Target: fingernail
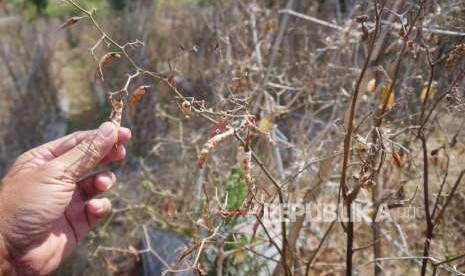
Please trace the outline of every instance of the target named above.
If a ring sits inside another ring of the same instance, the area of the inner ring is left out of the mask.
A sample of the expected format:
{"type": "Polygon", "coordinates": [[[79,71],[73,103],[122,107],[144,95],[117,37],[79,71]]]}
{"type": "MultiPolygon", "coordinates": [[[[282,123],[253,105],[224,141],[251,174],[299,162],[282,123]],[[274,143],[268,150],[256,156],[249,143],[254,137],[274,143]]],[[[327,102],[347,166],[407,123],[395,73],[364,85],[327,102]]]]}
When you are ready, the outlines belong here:
{"type": "Polygon", "coordinates": [[[102,212],[104,208],[104,205],[102,201],[97,201],[99,200],[93,202],[94,207],[96,210],[96,212],[102,212]]]}
{"type": "Polygon", "coordinates": [[[125,127],[121,127],[120,130],[120,131],[125,132],[129,134],[131,134],[131,130],[130,129],[125,127]]]}
{"type": "Polygon", "coordinates": [[[132,135],[131,130],[128,128],[122,128],[120,129],[127,133],[127,134],[130,138],[132,135]]]}
{"type": "Polygon", "coordinates": [[[109,181],[105,181],[104,185],[105,190],[103,191],[106,191],[110,189],[114,184],[116,182],[116,178],[115,174],[114,174],[110,172],[105,175],[106,178],[107,176],[108,180],[109,181]]]}
{"type": "Polygon", "coordinates": [[[109,137],[113,135],[113,134],[116,130],[116,128],[114,124],[110,122],[104,122],[99,128],[98,133],[103,137],[109,137]]]}

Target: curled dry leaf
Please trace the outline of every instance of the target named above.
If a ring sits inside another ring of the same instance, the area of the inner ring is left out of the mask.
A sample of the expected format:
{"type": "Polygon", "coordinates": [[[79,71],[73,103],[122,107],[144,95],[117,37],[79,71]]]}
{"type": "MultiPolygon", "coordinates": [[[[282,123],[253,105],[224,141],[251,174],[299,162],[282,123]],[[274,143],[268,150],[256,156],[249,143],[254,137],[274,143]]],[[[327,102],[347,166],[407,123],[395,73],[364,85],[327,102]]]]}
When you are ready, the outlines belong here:
{"type": "Polygon", "coordinates": [[[186,118],[188,118],[191,111],[192,106],[190,102],[186,101],[183,101],[181,105],[181,111],[186,118]]]}
{"type": "Polygon", "coordinates": [[[370,217],[373,221],[376,217],[376,213],[377,213],[375,209],[374,208],[370,208],[366,211],[369,218],[370,217]]]}
{"type": "Polygon", "coordinates": [[[134,256],[137,262],[139,262],[139,252],[134,246],[130,245],[128,248],[129,252],[134,256]]]}
{"type": "Polygon", "coordinates": [[[265,133],[269,133],[273,129],[274,123],[273,118],[272,116],[268,116],[263,118],[258,122],[258,124],[257,129],[262,132],[265,133]]]}
{"type": "Polygon", "coordinates": [[[403,163],[402,160],[402,156],[398,152],[394,152],[393,154],[392,152],[392,160],[394,164],[398,167],[402,167],[403,163]]]}
{"type": "Polygon", "coordinates": [[[120,53],[115,52],[111,52],[109,53],[108,53],[101,58],[99,62],[98,67],[95,74],[95,78],[104,81],[103,73],[103,69],[116,58],[120,58],[121,57],[120,53]]]}
{"type": "Polygon", "coordinates": [[[59,27],[58,27],[57,31],[71,26],[77,23],[81,19],[83,18],[81,17],[72,17],[68,19],[59,27]]]}
{"type": "Polygon", "coordinates": [[[368,93],[372,93],[375,92],[375,91],[377,87],[376,79],[372,79],[367,83],[366,90],[368,93]]]}
{"type": "Polygon", "coordinates": [[[392,90],[390,90],[390,84],[389,84],[385,86],[381,94],[380,101],[380,105],[381,107],[385,106],[386,108],[386,110],[390,110],[394,105],[395,104],[395,100],[394,91],[392,90]]]}
{"type": "Polygon", "coordinates": [[[122,120],[122,116],[124,107],[124,103],[122,99],[114,99],[110,98],[110,100],[112,107],[112,111],[110,116],[110,120],[114,123],[119,127],[121,126],[122,120]]]}
{"type": "Polygon", "coordinates": [[[456,63],[457,57],[453,52],[449,54],[446,60],[447,69],[449,70],[453,70],[454,67],[456,63]]]}
{"type": "Polygon", "coordinates": [[[220,211],[219,214],[223,219],[237,218],[242,216],[246,214],[246,210],[244,209],[239,209],[237,210],[230,211],[224,210],[220,211]]]}
{"type": "Polygon", "coordinates": [[[104,256],[101,257],[107,270],[108,270],[114,273],[118,273],[119,272],[119,268],[109,259],[104,256]]]}
{"type": "Polygon", "coordinates": [[[428,98],[428,100],[433,99],[438,89],[437,88],[437,82],[433,81],[431,84],[430,88],[428,90],[429,85],[428,85],[429,83],[427,82],[423,84],[420,95],[421,102],[424,103],[428,98]]]}
{"type": "Polygon", "coordinates": [[[142,85],[144,86],[140,86],[135,90],[131,93],[131,95],[129,103],[129,107],[131,111],[131,113],[143,97],[147,92],[150,87],[149,85],[142,85]]]}
{"type": "Polygon", "coordinates": [[[265,23],[264,30],[262,30],[266,33],[271,32],[271,33],[275,33],[277,32],[279,27],[278,20],[274,19],[268,19],[265,23]]]}
{"type": "Polygon", "coordinates": [[[369,18],[369,16],[367,15],[359,15],[361,16],[357,16],[355,20],[356,20],[356,22],[360,23],[364,23],[368,22],[369,18]]]}
{"type": "Polygon", "coordinates": [[[233,260],[234,264],[239,264],[245,261],[247,256],[245,250],[240,248],[241,249],[236,250],[236,251],[233,255],[233,260]]]}
{"type": "Polygon", "coordinates": [[[231,137],[235,134],[235,129],[232,128],[228,130],[209,139],[207,142],[203,147],[198,157],[197,163],[200,169],[203,167],[210,151],[215,148],[218,144],[226,140],[231,137]]]}

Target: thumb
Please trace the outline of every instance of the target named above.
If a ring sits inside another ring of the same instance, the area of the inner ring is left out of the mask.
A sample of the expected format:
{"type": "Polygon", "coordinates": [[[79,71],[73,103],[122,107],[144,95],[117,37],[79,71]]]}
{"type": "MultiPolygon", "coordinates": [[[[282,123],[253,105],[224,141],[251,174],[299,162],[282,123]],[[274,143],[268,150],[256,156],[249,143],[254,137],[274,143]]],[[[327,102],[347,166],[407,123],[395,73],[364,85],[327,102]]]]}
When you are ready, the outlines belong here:
{"type": "Polygon", "coordinates": [[[75,182],[77,182],[96,167],[112,149],[117,141],[117,126],[110,122],[106,122],[101,125],[96,133],[89,133],[89,136],[84,139],[72,149],[54,160],[55,165],[65,168],[64,169],[65,178],[75,182]]]}

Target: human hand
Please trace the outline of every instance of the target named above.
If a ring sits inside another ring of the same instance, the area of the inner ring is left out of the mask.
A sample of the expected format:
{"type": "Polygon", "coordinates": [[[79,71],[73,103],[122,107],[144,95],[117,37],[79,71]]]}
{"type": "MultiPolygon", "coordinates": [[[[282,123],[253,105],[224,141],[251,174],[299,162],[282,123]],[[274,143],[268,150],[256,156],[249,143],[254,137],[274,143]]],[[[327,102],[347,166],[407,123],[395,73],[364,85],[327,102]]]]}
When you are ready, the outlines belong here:
{"type": "Polygon", "coordinates": [[[0,274],[2,274],[2,267],[7,261],[18,275],[45,275],[54,271],[71,253],[81,239],[104,217],[111,212],[111,202],[107,199],[94,199],[94,197],[108,190],[116,181],[115,175],[110,170],[88,176],[98,165],[123,159],[126,151],[122,144],[128,141],[131,136],[130,129],[118,128],[112,123],[106,121],[98,130],[77,132],[33,149],[25,153],[18,158],[0,184],[0,274]]]}

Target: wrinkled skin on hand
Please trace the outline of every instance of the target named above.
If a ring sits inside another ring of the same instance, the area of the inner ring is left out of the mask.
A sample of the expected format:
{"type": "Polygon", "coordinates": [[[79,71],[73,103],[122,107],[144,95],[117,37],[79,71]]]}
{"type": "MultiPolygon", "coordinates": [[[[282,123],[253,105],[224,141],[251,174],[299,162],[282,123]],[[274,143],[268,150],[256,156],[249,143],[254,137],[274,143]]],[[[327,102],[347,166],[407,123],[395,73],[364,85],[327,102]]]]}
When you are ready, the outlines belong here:
{"type": "Polygon", "coordinates": [[[0,253],[4,252],[0,256],[0,262],[6,263],[5,256],[9,256],[9,262],[18,275],[46,275],[54,271],[71,253],[78,243],[100,220],[111,212],[111,202],[105,198],[98,199],[94,197],[108,190],[116,181],[115,175],[108,171],[91,174],[98,165],[123,159],[126,152],[122,144],[130,139],[131,134],[128,129],[116,127],[113,123],[106,122],[98,130],[78,132],[33,149],[25,153],[18,158],[0,184],[0,253]]]}

